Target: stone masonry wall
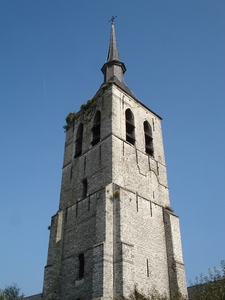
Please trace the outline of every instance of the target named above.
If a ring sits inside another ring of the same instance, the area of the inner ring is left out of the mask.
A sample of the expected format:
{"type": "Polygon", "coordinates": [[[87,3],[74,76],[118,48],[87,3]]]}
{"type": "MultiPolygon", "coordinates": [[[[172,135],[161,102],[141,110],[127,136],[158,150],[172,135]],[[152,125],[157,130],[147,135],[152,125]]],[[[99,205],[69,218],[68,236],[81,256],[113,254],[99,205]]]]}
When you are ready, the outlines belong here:
{"type": "Polygon", "coordinates": [[[171,291],[178,288],[186,295],[186,285],[182,254],[179,224],[178,218],[171,215],[169,224],[165,222],[164,209],[170,207],[169,195],[166,170],[160,118],[137,101],[123,92],[119,88],[113,87],[112,131],[113,135],[112,141],[113,153],[113,159],[112,163],[113,173],[113,182],[120,188],[120,197],[116,206],[117,222],[117,256],[116,261],[119,269],[121,266],[121,271],[117,273],[117,293],[127,297],[135,286],[141,291],[146,294],[154,287],[161,293],[165,293],[169,295],[171,291]],[[126,141],[125,112],[129,107],[134,115],[135,135],[135,145],[132,145],[126,141]],[[145,141],[143,123],[147,120],[152,128],[154,155],[151,156],[145,153],[145,141]],[[172,267],[169,257],[169,252],[175,259],[176,269],[175,273],[176,279],[176,283],[171,279],[172,267]],[[171,235],[166,234],[170,229],[171,235]],[[120,266],[120,260],[123,264],[120,266]]]}
{"type": "Polygon", "coordinates": [[[123,282],[122,289],[116,292],[126,297],[128,297],[133,290],[135,286],[146,295],[151,288],[155,287],[162,293],[168,294],[168,289],[169,285],[168,278],[168,272],[166,246],[164,228],[162,207],[139,196],[135,192],[120,187],[120,198],[114,200],[120,203],[116,205],[120,207],[120,241],[122,248],[121,257],[122,255],[122,270],[121,274],[122,278],[118,278],[118,282],[123,282]]]}
{"type": "Polygon", "coordinates": [[[141,291],[147,294],[150,289],[154,287],[162,293],[168,294],[178,283],[181,290],[185,290],[185,280],[180,239],[178,218],[172,214],[168,214],[165,208],[170,206],[164,153],[161,128],[161,120],[158,116],[121,90],[115,85],[111,85],[106,90],[100,89],[93,98],[90,105],[84,107],[77,115],[73,123],[69,125],[66,134],[65,149],[63,165],[59,210],[52,220],[47,264],[45,271],[43,299],[65,300],[76,299],[100,299],[104,300],[123,295],[127,297],[133,290],[135,285],[141,291]],[[128,107],[134,115],[135,131],[135,146],[126,141],[125,112],[128,107]],[[152,128],[154,155],[145,154],[145,139],[143,127],[144,121],[148,121],[152,128]],[[101,111],[101,138],[99,143],[92,145],[92,128],[96,111],[101,111]],[[83,123],[83,131],[82,154],[74,159],[78,126],[83,123]],[[79,256],[82,252],[84,256],[84,276],[79,279],[79,256]],[[84,196],[84,179],[86,183],[86,192],[84,196]],[[175,273],[169,270],[175,265],[175,273]]]}
{"type": "Polygon", "coordinates": [[[130,97],[125,95],[117,89],[113,89],[113,113],[112,117],[113,131],[113,161],[112,165],[113,171],[113,181],[120,186],[130,189],[142,196],[164,206],[170,206],[169,198],[167,178],[161,128],[161,122],[160,118],[136,101],[130,97]],[[135,132],[135,145],[132,145],[126,141],[125,120],[125,112],[129,107],[134,114],[135,132]],[[143,125],[144,121],[148,121],[152,128],[154,155],[153,157],[145,153],[145,141],[143,125]]]}
{"type": "Polygon", "coordinates": [[[53,219],[50,234],[50,239],[47,265],[45,269],[45,274],[43,294],[44,299],[59,299],[63,300],[76,299],[91,299],[102,297],[107,293],[106,300],[113,292],[113,284],[110,285],[106,276],[103,277],[103,273],[112,277],[113,252],[112,248],[113,242],[109,234],[106,239],[106,220],[108,233],[112,227],[112,209],[108,209],[106,214],[106,197],[110,208],[112,197],[112,188],[108,187],[106,192],[106,186],[112,182],[111,170],[112,162],[111,114],[111,102],[112,98],[101,90],[94,100],[95,105],[90,108],[85,109],[77,115],[75,122],[68,127],[66,134],[65,148],[62,177],[59,211],[53,219]],[[101,111],[101,143],[92,146],[92,128],[95,115],[97,110],[101,111]],[[82,121],[84,128],[83,134],[82,155],[74,159],[75,149],[75,143],[78,127],[82,121]],[[85,269],[83,278],[79,278],[79,257],[80,252],[84,254],[85,269]],[[83,179],[87,179],[87,194],[84,198],[83,191],[83,179]]]}

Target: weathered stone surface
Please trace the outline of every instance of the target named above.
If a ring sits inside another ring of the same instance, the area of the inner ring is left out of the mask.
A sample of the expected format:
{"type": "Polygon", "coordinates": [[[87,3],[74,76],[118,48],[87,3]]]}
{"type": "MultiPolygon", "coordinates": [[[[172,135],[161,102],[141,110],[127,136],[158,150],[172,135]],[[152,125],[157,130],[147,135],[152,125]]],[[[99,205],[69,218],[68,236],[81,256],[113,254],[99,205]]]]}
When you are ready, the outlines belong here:
{"type": "Polygon", "coordinates": [[[79,299],[110,299],[117,295],[129,296],[135,286],[142,292],[147,293],[153,286],[161,293],[171,294],[178,288],[185,294],[186,287],[181,245],[179,223],[178,217],[164,208],[170,205],[160,118],[114,84],[103,92],[100,90],[94,97],[95,105],[78,113],[74,123],[70,125],[66,133],[66,137],[59,210],[52,218],[47,264],[44,278],[43,299],[58,299],[62,300],[79,299]],[[135,135],[135,146],[126,141],[125,111],[129,108],[134,115],[135,135]],[[150,156],[145,151],[145,138],[143,124],[147,120],[152,128],[154,155],[150,156]],[[101,113],[100,142],[93,146],[92,141],[93,133],[92,129],[95,115],[98,109],[101,113]],[[78,126],[83,122],[82,154],[74,159],[78,126]],[[80,278],[80,267],[79,256],[82,252],[84,256],[84,275],[80,278]]]}

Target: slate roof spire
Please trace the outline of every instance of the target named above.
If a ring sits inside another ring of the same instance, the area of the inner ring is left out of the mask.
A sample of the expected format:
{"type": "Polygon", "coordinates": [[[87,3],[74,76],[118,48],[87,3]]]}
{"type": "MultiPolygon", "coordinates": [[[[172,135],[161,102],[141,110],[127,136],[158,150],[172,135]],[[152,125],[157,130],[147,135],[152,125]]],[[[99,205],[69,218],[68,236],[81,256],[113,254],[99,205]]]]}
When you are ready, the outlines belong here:
{"type": "Polygon", "coordinates": [[[108,82],[111,78],[115,76],[120,82],[124,82],[124,78],[123,74],[126,72],[126,68],[123,62],[120,61],[117,45],[115,32],[114,21],[115,17],[112,17],[111,22],[111,29],[109,47],[107,59],[106,63],[103,66],[101,70],[104,75],[104,82],[108,82]]]}

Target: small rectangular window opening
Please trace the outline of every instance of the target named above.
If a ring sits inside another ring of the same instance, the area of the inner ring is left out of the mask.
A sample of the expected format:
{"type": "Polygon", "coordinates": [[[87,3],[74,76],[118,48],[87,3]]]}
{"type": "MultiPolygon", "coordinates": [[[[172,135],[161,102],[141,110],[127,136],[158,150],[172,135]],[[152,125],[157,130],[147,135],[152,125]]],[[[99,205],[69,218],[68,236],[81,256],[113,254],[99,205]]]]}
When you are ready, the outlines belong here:
{"type": "Polygon", "coordinates": [[[136,207],[138,213],[138,193],[136,193],[136,207]]]}
{"type": "Polygon", "coordinates": [[[157,161],[157,175],[159,175],[159,165],[157,161]]]}
{"type": "Polygon", "coordinates": [[[88,187],[87,183],[87,179],[85,177],[85,180],[84,178],[82,182],[83,186],[83,197],[84,199],[87,195],[87,191],[88,187]]]}
{"type": "Polygon", "coordinates": [[[146,262],[147,266],[147,277],[149,277],[149,263],[147,258],[146,262]]]}
{"type": "Polygon", "coordinates": [[[152,202],[150,200],[150,214],[152,218],[152,202]]]}
{"type": "Polygon", "coordinates": [[[77,201],[76,208],[76,218],[78,215],[78,203],[77,201]]]}
{"type": "Polygon", "coordinates": [[[71,165],[70,174],[70,181],[72,179],[73,173],[73,165],[71,165]]]}
{"type": "Polygon", "coordinates": [[[82,252],[81,255],[80,253],[78,257],[79,261],[79,279],[82,279],[84,276],[84,255],[82,252]]]}
{"type": "Polygon", "coordinates": [[[90,196],[89,194],[88,205],[88,211],[90,211],[90,196]]]}

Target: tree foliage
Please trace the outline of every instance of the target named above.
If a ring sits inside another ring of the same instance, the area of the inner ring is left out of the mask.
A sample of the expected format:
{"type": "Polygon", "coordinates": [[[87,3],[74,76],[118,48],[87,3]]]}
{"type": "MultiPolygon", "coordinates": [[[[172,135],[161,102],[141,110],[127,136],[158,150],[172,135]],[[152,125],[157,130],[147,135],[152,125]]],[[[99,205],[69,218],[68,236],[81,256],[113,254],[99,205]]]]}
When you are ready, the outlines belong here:
{"type": "Polygon", "coordinates": [[[225,260],[221,261],[221,270],[219,270],[215,267],[212,269],[208,269],[208,274],[209,275],[205,276],[202,274],[198,277],[196,277],[194,286],[192,283],[192,287],[191,300],[225,300],[225,260]]]}
{"type": "Polygon", "coordinates": [[[3,290],[0,290],[0,300],[19,300],[24,299],[24,294],[21,294],[20,296],[20,289],[17,285],[17,284],[14,283],[14,284],[10,286],[5,286],[7,287],[3,290]]]}

